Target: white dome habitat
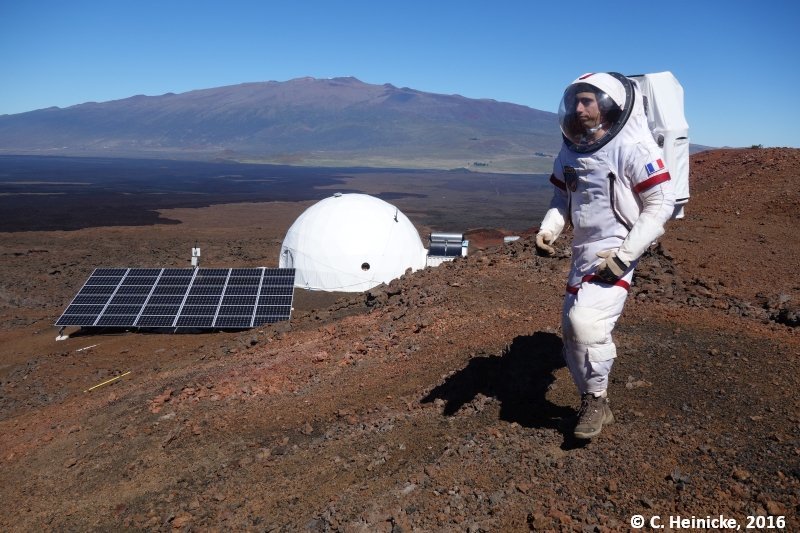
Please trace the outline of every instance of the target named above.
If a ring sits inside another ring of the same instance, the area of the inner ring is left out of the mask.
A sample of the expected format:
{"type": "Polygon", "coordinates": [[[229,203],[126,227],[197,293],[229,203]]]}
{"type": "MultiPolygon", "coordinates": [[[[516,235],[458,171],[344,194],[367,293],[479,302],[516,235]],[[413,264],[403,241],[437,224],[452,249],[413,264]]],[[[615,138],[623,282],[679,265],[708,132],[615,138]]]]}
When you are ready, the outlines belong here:
{"type": "Polygon", "coordinates": [[[279,260],[280,268],[296,268],[295,286],[312,290],[361,292],[399,277],[410,267],[413,271],[425,267],[426,251],[415,228],[407,217],[394,206],[380,199],[364,194],[338,194],[322,200],[305,210],[289,228],[282,245],[279,260]]]}

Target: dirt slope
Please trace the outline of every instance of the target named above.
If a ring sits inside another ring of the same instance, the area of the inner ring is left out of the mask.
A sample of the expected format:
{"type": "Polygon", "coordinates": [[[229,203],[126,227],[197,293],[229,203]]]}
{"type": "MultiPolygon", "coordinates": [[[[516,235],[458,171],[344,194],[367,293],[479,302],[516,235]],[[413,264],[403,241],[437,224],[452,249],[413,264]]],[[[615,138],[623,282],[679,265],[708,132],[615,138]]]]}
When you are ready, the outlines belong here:
{"type": "MultiPolygon", "coordinates": [[[[560,355],[559,311],[569,259],[565,241],[556,259],[534,257],[530,238],[492,247],[440,267],[411,274],[362,296],[299,295],[292,322],[240,333],[192,335],[83,334],[55,344],[52,323],[74,290],[53,271],[77,273],[94,265],[98,257],[123,258],[134,248],[143,264],[164,261],[164,251],[184,243],[174,227],[2,235],[3,362],[0,371],[0,497],[7,503],[0,514],[0,530],[41,530],[468,531],[614,531],[628,529],[631,516],[726,516],[746,527],[748,515],[784,516],[787,531],[800,529],[800,340],[797,333],[799,241],[793,233],[800,209],[797,187],[800,151],[783,149],[709,151],[692,157],[692,200],[685,220],[671,223],[661,245],[644,258],[616,335],[619,352],[610,392],[618,422],[589,443],[572,440],[567,421],[578,399],[560,355]],[[129,370],[131,374],[88,394],[83,389],[129,370]]],[[[215,253],[233,265],[276,256],[274,240],[232,241],[220,223],[215,253]]],[[[169,214],[193,229],[201,222],[188,210],[169,214]]],[[[225,205],[204,212],[225,221],[225,205]]]]}

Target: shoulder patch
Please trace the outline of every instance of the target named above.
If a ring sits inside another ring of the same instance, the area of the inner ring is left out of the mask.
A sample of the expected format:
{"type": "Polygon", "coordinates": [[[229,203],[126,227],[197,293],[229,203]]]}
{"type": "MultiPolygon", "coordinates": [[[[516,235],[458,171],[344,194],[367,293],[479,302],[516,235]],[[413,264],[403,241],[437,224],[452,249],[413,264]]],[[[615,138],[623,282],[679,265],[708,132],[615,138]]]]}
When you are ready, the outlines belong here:
{"type": "Polygon", "coordinates": [[[652,176],[652,175],[664,170],[665,166],[662,159],[659,158],[646,164],[645,167],[648,176],[652,176]]]}

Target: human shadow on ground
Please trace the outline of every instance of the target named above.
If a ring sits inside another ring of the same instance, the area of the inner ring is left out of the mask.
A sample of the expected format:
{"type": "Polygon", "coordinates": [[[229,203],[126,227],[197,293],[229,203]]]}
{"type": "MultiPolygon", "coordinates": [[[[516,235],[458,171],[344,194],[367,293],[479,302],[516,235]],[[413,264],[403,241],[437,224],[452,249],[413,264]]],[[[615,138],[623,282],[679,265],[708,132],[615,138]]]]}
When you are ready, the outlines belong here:
{"type": "Polygon", "coordinates": [[[500,420],[517,423],[527,428],[553,428],[564,434],[566,443],[571,432],[565,430],[565,421],[575,413],[573,409],[553,404],[546,397],[548,389],[555,380],[555,371],[565,366],[562,355],[562,342],[559,336],[545,332],[536,332],[532,335],[516,337],[500,356],[487,355],[472,358],[467,366],[454,374],[424,397],[421,403],[429,403],[439,399],[445,401],[444,414],[451,417],[462,407],[470,402],[479,394],[495,398],[501,403],[500,420]]]}

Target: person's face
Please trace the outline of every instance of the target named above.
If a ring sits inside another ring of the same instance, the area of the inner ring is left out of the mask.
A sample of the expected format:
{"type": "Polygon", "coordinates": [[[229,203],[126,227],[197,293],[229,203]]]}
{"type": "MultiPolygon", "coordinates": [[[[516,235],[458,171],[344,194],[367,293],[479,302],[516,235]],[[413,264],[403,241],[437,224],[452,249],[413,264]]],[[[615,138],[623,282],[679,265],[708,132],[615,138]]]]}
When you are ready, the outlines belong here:
{"type": "Polygon", "coordinates": [[[576,94],[576,107],[575,111],[579,121],[587,129],[597,127],[601,122],[601,115],[596,97],[593,92],[581,92],[576,94]]]}

